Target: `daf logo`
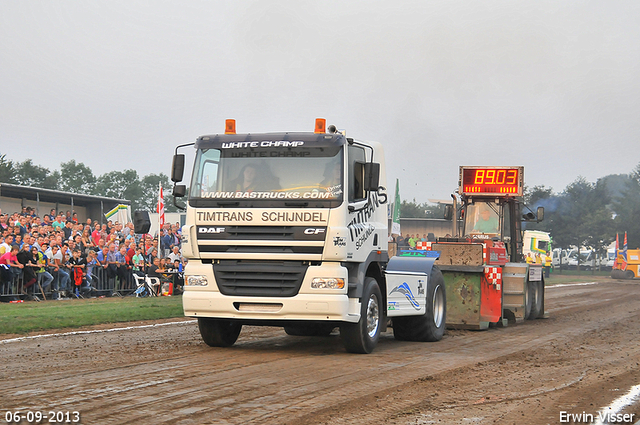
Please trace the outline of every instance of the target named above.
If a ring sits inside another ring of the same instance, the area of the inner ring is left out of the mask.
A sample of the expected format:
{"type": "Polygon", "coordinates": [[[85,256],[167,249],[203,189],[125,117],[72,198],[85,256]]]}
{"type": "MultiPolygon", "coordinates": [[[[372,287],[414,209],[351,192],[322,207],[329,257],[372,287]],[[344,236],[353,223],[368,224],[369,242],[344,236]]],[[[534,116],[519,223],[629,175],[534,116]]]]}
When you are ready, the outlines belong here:
{"type": "Polygon", "coordinates": [[[200,227],[199,229],[199,233],[216,233],[216,234],[225,232],[225,228],[223,227],[200,227]]]}
{"type": "Polygon", "coordinates": [[[317,235],[325,232],[325,229],[323,228],[306,228],[303,233],[307,235],[317,235]]]}

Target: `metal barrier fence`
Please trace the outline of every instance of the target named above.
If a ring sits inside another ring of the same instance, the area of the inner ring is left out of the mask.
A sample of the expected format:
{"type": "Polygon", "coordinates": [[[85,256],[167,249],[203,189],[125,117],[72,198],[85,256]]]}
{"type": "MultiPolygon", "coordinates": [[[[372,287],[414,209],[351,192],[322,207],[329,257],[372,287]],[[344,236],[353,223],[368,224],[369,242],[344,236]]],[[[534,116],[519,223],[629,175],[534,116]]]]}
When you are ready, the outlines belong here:
{"type": "MultiPolygon", "coordinates": [[[[62,272],[56,272],[54,268],[50,267],[46,269],[52,280],[45,273],[37,273],[37,281],[26,289],[24,285],[24,277],[21,269],[11,267],[3,270],[0,276],[0,296],[3,300],[32,299],[36,297],[40,300],[49,300],[63,296],[71,297],[104,296],[125,296],[134,293],[137,287],[136,281],[133,275],[135,273],[144,278],[144,273],[128,270],[119,273],[115,270],[110,271],[101,267],[94,267],[90,275],[85,274],[85,278],[81,286],[76,287],[70,269],[61,268],[62,272]],[[52,281],[47,285],[47,280],[52,281]]],[[[169,277],[161,280],[173,282],[175,288],[179,274],[168,274],[169,277]]]]}

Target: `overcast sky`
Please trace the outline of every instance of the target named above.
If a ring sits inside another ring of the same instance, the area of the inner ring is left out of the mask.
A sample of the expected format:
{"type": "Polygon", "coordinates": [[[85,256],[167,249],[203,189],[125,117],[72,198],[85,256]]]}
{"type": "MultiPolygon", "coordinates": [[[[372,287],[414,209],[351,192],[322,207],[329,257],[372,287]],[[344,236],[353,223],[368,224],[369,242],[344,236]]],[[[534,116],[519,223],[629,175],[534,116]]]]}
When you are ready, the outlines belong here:
{"type": "Polygon", "coordinates": [[[89,166],[97,175],[113,170],[136,169],[140,176],[162,172],[168,175],[174,147],[204,134],[223,132],[225,118],[236,118],[238,132],[313,131],[315,117],[323,117],[355,138],[381,141],[385,146],[389,192],[399,177],[402,198],[423,201],[446,198],[456,189],[459,165],[525,165],[525,184],[549,186],[559,193],[580,174],[592,182],[607,174],[628,173],[640,162],[640,1],[404,1],[131,1],[66,1],[0,0],[0,152],[17,163],[27,158],[52,170],[72,158],[89,166]]]}

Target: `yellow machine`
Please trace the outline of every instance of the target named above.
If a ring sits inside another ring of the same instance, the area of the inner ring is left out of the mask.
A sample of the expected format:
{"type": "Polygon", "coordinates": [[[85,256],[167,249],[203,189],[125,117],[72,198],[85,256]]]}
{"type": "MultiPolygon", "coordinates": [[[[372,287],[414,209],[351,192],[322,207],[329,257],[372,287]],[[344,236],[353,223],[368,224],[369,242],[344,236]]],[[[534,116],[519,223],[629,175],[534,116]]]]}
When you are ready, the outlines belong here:
{"type": "Polygon", "coordinates": [[[626,265],[622,251],[618,251],[617,262],[617,266],[612,269],[611,277],[618,279],[631,279],[640,277],[640,249],[633,250],[627,250],[627,258],[626,265]]]}

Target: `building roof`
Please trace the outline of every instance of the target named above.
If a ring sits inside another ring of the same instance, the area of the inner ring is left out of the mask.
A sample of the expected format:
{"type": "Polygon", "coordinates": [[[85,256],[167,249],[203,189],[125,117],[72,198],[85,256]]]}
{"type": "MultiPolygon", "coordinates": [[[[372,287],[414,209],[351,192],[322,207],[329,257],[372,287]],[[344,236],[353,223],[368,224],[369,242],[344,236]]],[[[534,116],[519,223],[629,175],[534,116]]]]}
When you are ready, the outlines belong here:
{"type": "Polygon", "coordinates": [[[131,205],[131,201],[120,199],[89,195],[61,191],[49,189],[31,187],[5,183],[0,183],[0,197],[24,199],[51,203],[60,202],[70,203],[73,198],[73,205],[86,206],[90,204],[94,204],[101,201],[110,205],[119,204],[131,205]]]}

